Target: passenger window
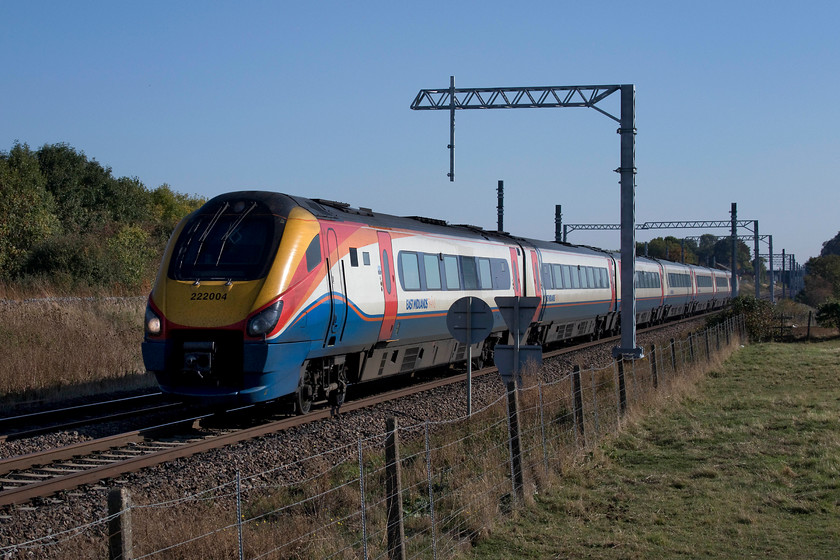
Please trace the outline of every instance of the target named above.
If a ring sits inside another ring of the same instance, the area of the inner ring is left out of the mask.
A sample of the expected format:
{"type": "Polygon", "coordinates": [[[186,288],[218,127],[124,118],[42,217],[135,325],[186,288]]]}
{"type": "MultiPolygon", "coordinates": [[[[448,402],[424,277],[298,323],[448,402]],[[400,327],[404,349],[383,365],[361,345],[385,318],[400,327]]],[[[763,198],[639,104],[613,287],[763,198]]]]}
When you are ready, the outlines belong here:
{"type": "Polygon", "coordinates": [[[587,281],[587,275],[586,277],[585,266],[584,268],[578,267],[578,271],[580,276],[580,287],[584,289],[588,289],[589,285],[587,281]]]}
{"type": "Polygon", "coordinates": [[[543,264],[541,268],[542,280],[543,285],[544,289],[554,289],[554,284],[551,272],[551,268],[552,268],[550,264],[543,264]]]}
{"type": "Polygon", "coordinates": [[[493,259],[490,261],[491,267],[491,272],[493,279],[492,289],[505,290],[510,289],[511,281],[508,264],[504,259],[493,259]]]}
{"type": "Polygon", "coordinates": [[[460,290],[460,277],[457,257],[448,255],[443,257],[446,285],[447,290],[460,290]]]}
{"type": "Polygon", "coordinates": [[[423,261],[425,272],[426,288],[429,290],[441,290],[441,281],[438,255],[424,254],[423,257],[423,261]]]}
{"type": "Polygon", "coordinates": [[[475,290],[480,289],[479,283],[478,272],[476,265],[476,259],[473,257],[461,257],[461,261],[463,281],[463,286],[465,290],[475,290]]]}
{"type": "Polygon", "coordinates": [[[350,248],[349,251],[350,261],[351,267],[358,267],[358,256],[357,249],[355,248],[350,248]]]}
{"type": "Polygon", "coordinates": [[[481,289],[492,289],[492,277],[491,273],[490,260],[486,258],[482,258],[478,260],[479,264],[480,281],[481,289]]]}
{"type": "Polygon", "coordinates": [[[416,253],[399,252],[399,266],[402,285],[405,290],[417,291],[421,289],[418,257],[416,253]]]}
{"type": "Polygon", "coordinates": [[[555,264],[552,268],[554,279],[554,287],[557,289],[563,289],[563,283],[562,266],[555,264]]]}
{"type": "Polygon", "coordinates": [[[594,278],[594,273],[592,267],[585,267],[588,284],[589,288],[596,288],[596,286],[594,278]]]}

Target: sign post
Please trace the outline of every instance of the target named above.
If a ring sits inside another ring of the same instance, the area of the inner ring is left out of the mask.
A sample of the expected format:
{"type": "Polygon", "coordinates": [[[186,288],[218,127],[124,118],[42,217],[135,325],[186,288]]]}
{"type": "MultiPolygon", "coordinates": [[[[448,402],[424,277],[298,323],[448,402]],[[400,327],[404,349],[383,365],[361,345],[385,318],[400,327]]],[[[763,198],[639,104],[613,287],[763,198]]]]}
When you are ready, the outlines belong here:
{"type": "Polygon", "coordinates": [[[447,327],[451,335],[459,342],[467,345],[467,417],[471,416],[472,362],[472,345],[486,339],[493,327],[493,313],[489,306],[484,300],[470,296],[466,296],[453,303],[446,315],[447,327]]]}
{"type": "Polygon", "coordinates": [[[542,348],[538,346],[521,344],[525,334],[532,321],[541,299],[537,297],[500,297],[494,298],[514,340],[514,345],[496,345],[494,352],[496,365],[506,385],[513,381],[520,383],[519,374],[521,367],[529,361],[534,361],[538,364],[542,364],[542,348]]]}

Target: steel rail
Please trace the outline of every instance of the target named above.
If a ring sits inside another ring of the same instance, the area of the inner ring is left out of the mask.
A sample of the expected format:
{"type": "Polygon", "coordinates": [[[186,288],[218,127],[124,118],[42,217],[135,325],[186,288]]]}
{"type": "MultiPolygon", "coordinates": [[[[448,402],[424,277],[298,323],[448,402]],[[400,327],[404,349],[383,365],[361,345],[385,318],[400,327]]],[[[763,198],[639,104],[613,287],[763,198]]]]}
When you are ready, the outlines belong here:
{"type": "Polygon", "coordinates": [[[154,401],[166,398],[161,391],[156,392],[119,398],[106,401],[100,401],[53,409],[42,410],[11,416],[0,417],[0,430],[4,431],[19,425],[28,425],[33,422],[48,422],[100,409],[113,408],[150,399],[154,401]]]}
{"type": "Polygon", "coordinates": [[[18,431],[0,435],[0,443],[7,441],[11,441],[77,427],[89,424],[107,422],[121,419],[139,414],[144,414],[156,412],[161,412],[169,409],[185,406],[180,402],[172,402],[141,408],[134,409],[101,416],[93,417],[56,424],[18,431]]]}

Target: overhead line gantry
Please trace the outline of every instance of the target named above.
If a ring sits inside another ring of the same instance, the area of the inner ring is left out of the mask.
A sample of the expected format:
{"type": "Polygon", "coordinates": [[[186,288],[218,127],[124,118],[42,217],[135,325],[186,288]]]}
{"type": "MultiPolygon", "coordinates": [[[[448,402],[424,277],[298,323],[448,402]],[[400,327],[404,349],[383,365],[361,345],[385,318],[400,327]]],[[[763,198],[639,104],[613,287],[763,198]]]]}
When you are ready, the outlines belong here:
{"type": "Polygon", "coordinates": [[[507,87],[477,88],[455,88],[453,75],[448,88],[421,89],[411,104],[412,110],[448,110],[450,114],[450,170],[448,174],[450,181],[454,181],[454,127],[456,110],[477,109],[518,109],[580,107],[593,109],[619,123],[620,147],[620,167],[615,170],[620,176],[621,220],[621,264],[620,273],[622,284],[621,342],[619,347],[613,348],[613,355],[631,358],[641,358],[644,350],[636,344],[635,258],[635,89],[634,84],[607,85],[507,87]],[[620,116],[616,117],[597,105],[616,92],[620,92],[620,116]]]}

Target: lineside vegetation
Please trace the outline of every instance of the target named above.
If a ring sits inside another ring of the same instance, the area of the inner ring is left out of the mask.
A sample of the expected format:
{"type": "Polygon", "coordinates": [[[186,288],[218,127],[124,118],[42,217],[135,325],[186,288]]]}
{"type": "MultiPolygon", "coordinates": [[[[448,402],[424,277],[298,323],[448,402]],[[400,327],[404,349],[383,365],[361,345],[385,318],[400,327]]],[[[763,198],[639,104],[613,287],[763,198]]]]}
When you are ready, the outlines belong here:
{"type": "Polygon", "coordinates": [[[635,419],[627,430],[593,450],[588,460],[564,472],[561,482],[540,495],[514,522],[498,529],[464,557],[474,558],[740,558],[747,557],[800,558],[836,558],[840,529],[837,520],[840,509],[840,385],[838,379],[840,340],[812,344],[763,344],[747,346],[682,394],[678,402],[635,419]]]}

